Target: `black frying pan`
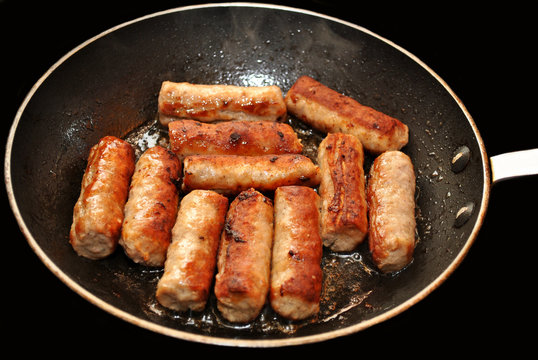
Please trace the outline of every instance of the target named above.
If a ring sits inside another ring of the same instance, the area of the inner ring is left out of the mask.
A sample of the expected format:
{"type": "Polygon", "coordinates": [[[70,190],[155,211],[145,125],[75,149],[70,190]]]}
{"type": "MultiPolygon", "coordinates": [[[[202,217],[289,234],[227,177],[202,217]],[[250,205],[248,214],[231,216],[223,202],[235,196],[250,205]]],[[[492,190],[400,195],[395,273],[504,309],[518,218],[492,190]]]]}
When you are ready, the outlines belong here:
{"type": "Polygon", "coordinates": [[[477,128],[466,109],[438,76],[412,55],[362,28],[320,15],[270,7],[199,7],[171,11],[123,25],[97,37],[77,48],[57,63],[34,87],[17,114],[6,152],[6,181],[8,193],[15,215],[32,248],[49,269],[84,298],[109,313],[141,327],[183,339],[212,343],[246,346],[272,346],[315,342],[349,335],[389,319],[412,306],[439,286],[462,261],[476,237],[484,219],[490,191],[489,160],[477,128]],[[247,330],[208,324],[207,319],[218,320],[216,314],[206,314],[204,319],[163,313],[151,298],[157,274],[134,266],[120,253],[102,262],[85,261],[74,254],[66,242],[72,207],[77,195],[88,150],[103,134],[124,135],[155,116],[156,96],[161,81],[167,79],[206,83],[232,83],[242,85],[273,83],[287,90],[295,79],[301,74],[308,74],[364,103],[398,117],[410,126],[412,137],[405,151],[414,159],[418,175],[419,241],[414,262],[407,270],[394,278],[365,274],[369,263],[364,247],[353,257],[334,257],[343,266],[352,268],[361,280],[351,293],[344,283],[334,294],[336,310],[325,310],[326,316],[316,323],[297,326],[275,321],[269,311],[247,330]],[[463,145],[470,149],[471,158],[465,169],[456,173],[449,170],[454,151],[463,145]],[[464,205],[474,203],[474,210],[466,222],[454,226],[456,214],[464,205]]]}

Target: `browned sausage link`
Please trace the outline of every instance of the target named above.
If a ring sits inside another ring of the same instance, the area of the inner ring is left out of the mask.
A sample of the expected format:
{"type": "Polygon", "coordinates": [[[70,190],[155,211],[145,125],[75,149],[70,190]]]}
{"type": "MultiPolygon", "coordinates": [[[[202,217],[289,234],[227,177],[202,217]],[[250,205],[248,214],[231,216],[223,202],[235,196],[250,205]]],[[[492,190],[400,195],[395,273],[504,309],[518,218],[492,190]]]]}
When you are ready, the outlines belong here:
{"type": "Polygon", "coordinates": [[[399,151],[389,151],[378,156],[371,167],[367,193],[369,209],[370,228],[369,233],[369,245],[373,260],[382,272],[392,272],[401,270],[411,262],[415,245],[415,191],[416,183],[413,165],[410,158],[405,154],[399,151]]]}
{"type": "Polygon", "coordinates": [[[318,313],[319,309],[322,284],[322,275],[321,262],[323,247],[319,231],[319,196],[312,188],[300,186],[286,186],[277,188],[274,197],[274,239],[272,257],[270,299],[272,308],[283,317],[295,320],[305,319],[318,313]]]}
{"type": "Polygon", "coordinates": [[[209,124],[191,120],[179,120],[168,123],[171,150],[178,155],[181,159],[186,156],[198,154],[208,155],[213,154],[240,155],[255,155],[297,153],[302,153],[302,145],[292,127],[286,123],[263,121],[228,121],[209,124]]]}
{"type": "Polygon", "coordinates": [[[79,255],[92,259],[101,259],[113,253],[117,245],[121,230],[124,215],[123,211],[129,189],[129,185],[135,166],[134,152],[130,144],[118,138],[111,136],[105,136],[91,149],[83,179],[80,194],[73,211],[73,221],[70,232],[70,242],[73,248],[79,255]]]}
{"type": "Polygon", "coordinates": [[[340,132],[354,135],[360,140],[365,149],[373,153],[379,153],[389,150],[399,150],[408,143],[408,127],[398,120],[374,109],[359,103],[355,100],[332,89],[307,76],[302,76],[294,84],[287,94],[285,99],[288,111],[311,126],[323,132],[340,132]]]}
{"type": "Polygon", "coordinates": [[[230,205],[226,218],[225,226],[222,235],[217,264],[218,270],[216,277],[214,290],[217,300],[217,306],[221,313],[228,321],[241,323],[248,322],[256,318],[264,305],[268,292],[270,279],[271,253],[273,237],[273,206],[272,201],[253,189],[249,189],[239,194],[230,205]]]}
{"type": "Polygon", "coordinates": [[[181,164],[175,154],[160,146],[155,146],[145,151],[138,160],[132,179],[129,195],[125,208],[125,215],[120,243],[129,257],[135,262],[148,266],[163,266],[171,235],[171,231],[176,218],[178,203],[178,192],[177,185],[181,169],[181,164]]]}
{"type": "Polygon", "coordinates": [[[335,251],[348,251],[352,250],[363,241],[367,233],[368,226],[367,215],[367,207],[365,191],[365,177],[363,167],[364,156],[361,143],[354,136],[340,133],[329,134],[320,144],[318,151],[318,161],[321,172],[321,181],[319,192],[322,199],[322,206],[321,210],[322,220],[321,234],[325,245],[335,251]]]}
{"type": "Polygon", "coordinates": [[[211,85],[193,84],[184,82],[178,83],[163,81],[158,99],[158,105],[160,121],[164,125],[172,120],[183,119],[192,119],[204,122],[210,122],[218,120],[274,121],[284,119],[287,112],[281,89],[276,86],[246,87],[230,85],[211,85]]]}
{"type": "Polygon", "coordinates": [[[273,191],[280,186],[292,185],[317,186],[320,180],[319,169],[308,157],[297,154],[284,154],[282,155],[242,156],[228,155],[195,155],[186,157],[184,161],[184,173],[182,189],[188,191],[195,189],[208,189],[227,194],[236,194],[252,187],[260,191],[273,191]]]}
{"type": "Polygon", "coordinates": [[[182,198],[175,225],[172,230],[172,240],[167,252],[163,275],[158,283],[156,297],[160,304],[171,309],[179,311],[202,311],[206,305],[215,272],[217,252],[228,206],[228,199],[223,196],[212,191],[202,190],[194,190],[182,198]]]}

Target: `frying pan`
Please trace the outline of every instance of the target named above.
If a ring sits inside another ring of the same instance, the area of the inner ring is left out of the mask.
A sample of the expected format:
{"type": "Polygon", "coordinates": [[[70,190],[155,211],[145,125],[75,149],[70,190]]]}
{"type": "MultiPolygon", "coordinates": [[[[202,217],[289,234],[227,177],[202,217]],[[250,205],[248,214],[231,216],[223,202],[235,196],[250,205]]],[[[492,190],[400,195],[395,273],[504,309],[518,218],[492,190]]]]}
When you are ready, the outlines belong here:
{"type": "Polygon", "coordinates": [[[416,57],[391,42],[355,25],[319,14],[289,8],[246,4],[222,4],[174,9],[125,23],[99,35],[76,48],[56,63],[31,90],[16,115],[6,146],[5,174],[8,196],[16,219],[30,246],[49,269],[69,287],[91,303],[111,314],[145,329],[183,339],[206,343],[243,346],[284,346],[322,341],[358,332],[400,314],[435,290],[460,264],[472,245],[484,220],[492,183],[489,161],[482,138],[468,111],[444,81],[416,57]],[[267,310],[256,324],[244,327],[233,327],[218,321],[218,314],[205,313],[205,318],[164,313],[153,300],[153,290],[159,273],[136,267],[119,252],[109,259],[97,262],[78,258],[67,243],[67,232],[89,148],[105,133],[123,136],[154,117],[159,86],[162,80],[184,80],[201,83],[231,83],[241,85],[277,84],[285,91],[304,73],[364,103],[400,118],[411,128],[411,141],[404,150],[415,162],[418,178],[418,244],[413,265],[394,277],[371,273],[366,248],[348,256],[326,255],[338,265],[353,270],[360,282],[344,277],[336,279],[321,321],[298,326],[275,320],[267,310]],[[454,173],[450,167],[453,156],[462,145],[469,149],[470,159],[463,169],[454,173]],[[456,223],[456,216],[462,207],[473,203],[473,210],[465,221],[456,223]]]}

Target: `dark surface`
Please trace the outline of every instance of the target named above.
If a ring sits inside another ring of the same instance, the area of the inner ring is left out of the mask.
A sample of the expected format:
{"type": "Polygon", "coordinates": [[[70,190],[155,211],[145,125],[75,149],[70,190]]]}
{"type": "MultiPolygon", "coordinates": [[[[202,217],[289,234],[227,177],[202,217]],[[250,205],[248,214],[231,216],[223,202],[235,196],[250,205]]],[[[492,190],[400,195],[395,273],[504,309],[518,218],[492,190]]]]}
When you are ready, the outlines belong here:
{"type": "MultiPolygon", "coordinates": [[[[455,351],[459,344],[468,343],[479,349],[499,347],[519,351],[526,347],[525,331],[521,326],[536,320],[536,312],[528,294],[533,282],[533,257],[535,236],[530,229],[532,215],[526,208],[537,199],[532,192],[537,179],[533,177],[500,183],[493,187],[489,210],[480,234],[464,262],[442,286],[421,302],[395,318],[356,334],[322,343],[286,349],[292,355],[303,350],[342,347],[352,349],[360,342],[377,349],[386,340],[395,350],[410,343],[414,351],[421,351],[424,343],[455,351]],[[483,334],[487,342],[477,338],[483,334]]],[[[418,8],[384,8],[371,5],[357,12],[337,3],[311,2],[285,3],[313,10],[353,22],[389,39],[416,55],[441,76],[462,100],[478,125],[490,156],[507,151],[536,147],[537,143],[529,130],[532,104],[531,95],[522,89],[535,79],[535,70],[530,65],[531,57],[525,52],[531,37],[530,26],[523,20],[527,13],[522,9],[506,10],[486,15],[487,11],[455,8],[423,11],[418,8]],[[520,19],[517,23],[508,25],[509,14],[520,19]],[[502,19],[507,27],[500,27],[502,19]]],[[[103,344],[117,345],[118,354],[140,344],[146,349],[182,351],[189,349],[211,352],[215,346],[195,344],[155,334],[120,320],[92,305],[70,290],[46,269],[27,244],[21,233],[15,232],[9,239],[6,293],[8,301],[10,336],[29,339],[43,345],[43,353],[54,353],[68,344],[97,350],[103,344]]],[[[154,2],[145,6],[131,4],[119,9],[110,9],[103,5],[27,5],[23,2],[6,2],[1,3],[2,26],[13,25],[1,32],[8,49],[3,65],[8,80],[3,83],[8,90],[4,129],[6,136],[13,116],[28,90],[49,67],[68,51],[87,39],[117,24],[156,11],[176,7],[178,3],[154,2]],[[19,19],[16,23],[4,19],[19,19]]],[[[7,208],[10,229],[18,229],[15,220],[7,208]]],[[[217,348],[224,353],[233,349],[217,348]]],[[[125,99],[126,108],[130,108],[129,99],[125,99]]],[[[60,208],[68,204],[53,204],[60,208]]]]}

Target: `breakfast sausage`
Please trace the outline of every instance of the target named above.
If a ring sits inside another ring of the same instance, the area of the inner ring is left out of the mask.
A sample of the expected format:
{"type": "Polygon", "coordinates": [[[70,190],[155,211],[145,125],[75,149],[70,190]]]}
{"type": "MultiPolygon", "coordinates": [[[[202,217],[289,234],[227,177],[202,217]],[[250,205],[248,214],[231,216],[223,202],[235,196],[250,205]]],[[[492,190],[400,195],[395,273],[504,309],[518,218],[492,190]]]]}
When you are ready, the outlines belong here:
{"type": "Polygon", "coordinates": [[[270,154],[302,153],[302,145],[292,127],[286,123],[263,121],[228,121],[209,124],[191,120],[179,120],[168,123],[171,150],[178,155],[181,160],[184,156],[199,154],[207,155],[212,154],[239,155],[248,155],[252,156],[270,154]]]}
{"type": "Polygon", "coordinates": [[[368,231],[367,208],[365,189],[365,176],[363,167],[364,157],[363,149],[359,140],[352,135],[339,133],[331,133],[321,142],[318,151],[318,161],[321,172],[321,180],[319,191],[322,200],[321,215],[321,235],[325,246],[334,251],[350,251],[356,248],[364,239],[368,231]]]}
{"type": "Polygon", "coordinates": [[[376,154],[389,150],[399,150],[408,143],[408,127],[400,121],[370,107],[361,104],[355,100],[332,89],[307,76],[302,76],[294,84],[286,95],[285,101],[289,112],[314,128],[327,133],[332,132],[340,132],[354,135],[360,140],[366,150],[376,154]]]}
{"type": "Polygon", "coordinates": [[[274,191],[278,186],[293,185],[317,186],[320,180],[319,169],[308,157],[298,154],[284,154],[282,155],[242,156],[230,155],[197,155],[189,156],[184,159],[184,172],[182,190],[187,191],[194,189],[208,189],[227,194],[236,194],[252,187],[260,191],[274,191]]]}
{"type": "Polygon", "coordinates": [[[90,259],[101,259],[110,255],[115,251],[120,235],[124,215],[123,210],[128,195],[129,185],[135,166],[135,158],[133,149],[130,144],[118,138],[111,136],[105,136],[95,145],[91,148],[85,172],[83,176],[81,189],[79,197],[74,207],[72,225],[70,231],[70,243],[77,254],[90,259]]]}
{"type": "Polygon", "coordinates": [[[176,83],[168,81],[163,81],[158,98],[159,117],[161,124],[165,125],[172,120],[183,119],[191,119],[206,122],[210,122],[218,120],[274,121],[285,119],[287,111],[281,89],[276,85],[255,87],[247,87],[231,85],[211,85],[193,84],[185,82],[176,83]]]}
{"type": "Polygon", "coordinates": [[[411,262],[415,245],[415,189],[416,183],[413,165],[409,157],[401,151],[390,151],[377,156],[370,170],[367,191],[370,227],[369,232],[369,246],[373,261],[382,272],[394,272],[402,269],[411,262]]]}
{"type": "Polygon", "coordinates": [[[277,189],[274,195],[274,237],[271,272],[270,301],[272,308],[283,317],[293,320],[301,320],[317,314],[319,310],[322,284],[322,275],[321,262],[323,247],[319,229],[319,196],[312,188],[300,186],[284,186],[277,189]]]}
{"type": "Polygon", "coordinates": [[[231,322],[245,323],[255,319],[265,304],[270,282],[271,255],[273,238],[273,206],[270,199],[253,189],[249,189],[239,194],[232,202],[228,211],[220,245],[217,263],[218,271],[215,280],[214,292],[217,299],[217,306],[224,318],[231,322]]]}
{"type": "Polygon", "coordinates": [[[168,248],[163,275],[157,284],[156,297],[160,304],[168,308],[178,311],[202,311],[206,305],[215,272],[217,252],[228,206],[228,199],[216,192],[204,190],[194,190],[185,196],[181,201],[175,224],[172,230],[171,244],[168,248]]]}
{"type": "Polygon", "coordinates": [[[178,195],[177,184],[179,180],[181,165],[176,155],[161,146],[155,146],[145,151],[140,157],[136,164],[135,171],[132,178],[128,199],[125,205],[125,216],[123,224],[122,235],[119,242],[125,252],[134,262],[148,266],[163,266],[166,252],[170,242],[172,228],[176,219],[178,203],[178,195]]]}

